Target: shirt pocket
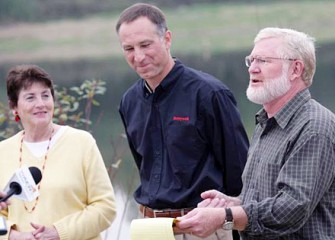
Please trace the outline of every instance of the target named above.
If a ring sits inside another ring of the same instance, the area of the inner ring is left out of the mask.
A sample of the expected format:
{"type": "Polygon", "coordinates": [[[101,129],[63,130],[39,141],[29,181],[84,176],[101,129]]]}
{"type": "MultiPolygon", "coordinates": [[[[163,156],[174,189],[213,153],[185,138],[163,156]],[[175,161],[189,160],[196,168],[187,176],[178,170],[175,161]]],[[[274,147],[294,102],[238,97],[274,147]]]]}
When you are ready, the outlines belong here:
{"type": "Polygon", "coordinates": [[[264,198],[274,196],[277,192],[276,184],[279,174],[281,167],[279,164],[273,163],[264,163],[260,169],[259,179],[257,184],[258,186],[260,198],[259,200],[264,199],[264,198]]]}
{"type": "Polygon", "coordinates": [[[200,161],[206,156],[206,142],[202,138],[198,132],[197,128],[192,125],[172,125],[168,127],[166,136],[167,147],[168,153],[172,163],[176,165],[186,166],[190,167],[189,163],[194,163],[200,161]]]}

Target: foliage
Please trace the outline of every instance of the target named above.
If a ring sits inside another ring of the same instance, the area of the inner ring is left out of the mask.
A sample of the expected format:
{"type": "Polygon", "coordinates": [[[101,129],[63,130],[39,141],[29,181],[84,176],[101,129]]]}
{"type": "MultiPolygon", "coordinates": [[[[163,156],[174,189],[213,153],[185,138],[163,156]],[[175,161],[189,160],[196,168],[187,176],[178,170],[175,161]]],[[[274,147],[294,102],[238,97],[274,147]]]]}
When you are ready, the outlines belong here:
{"type": "MultiPolygon", "coordinates": [[[[94,80],[85,80],[79,87],[75,86],[69,88],[63,87],[59,90],[55,85],[55,107],[53,121],[62,125],[69,125],[75,127],[83,127],[88,131],[91,124],[91,115],[92,107],[96,107],[101,104],[94,98],[98,95],[104,95],[106,91],[105,82],[101,80],[92,79],[94,80]]],[[[11,136],[22,128],[21,125],[15,122],[12,112],[7,105],[0,101],[0,139],[4,139],[11,136]]]]}
{"type": "Polygon", "coordinates": [[[9,109],[7,105],[2,102],[0,102],[0,140],[8,137],[14,135],[14,134],[19,128],[18,124],[15,123],[13,115],[9,109]]]}
{"type": "Polygon", "coordinates": [[[85,124],[85,129],[88,130],[91,123],[90,119],[91,117],[92,106],[99,106],[100,104],[94,97],[97,95],[104,95],[106,89],[104,81],[94,79],[90,81],[86,80],[78,87],[72,87],[68,89],[64,87],[60,90],[56,91],[56,106],[54,116],[55,121],[62,125],[67,124],[75,127],[79,127],[85,124]],[[85,102],[84,110],[80,108],[80,103],[85,102]],[[68,94],[72,92],[72,95],[68,94]]]}

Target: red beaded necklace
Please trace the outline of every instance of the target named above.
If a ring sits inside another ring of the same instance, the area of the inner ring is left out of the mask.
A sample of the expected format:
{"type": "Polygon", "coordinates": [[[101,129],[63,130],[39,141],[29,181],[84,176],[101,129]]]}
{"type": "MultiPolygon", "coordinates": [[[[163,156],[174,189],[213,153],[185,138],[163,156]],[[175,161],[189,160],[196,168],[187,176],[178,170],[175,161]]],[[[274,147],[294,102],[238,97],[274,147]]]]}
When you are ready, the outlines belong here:
{"type": "MultiPolygon", "coordinates": [[[[46,152],[44,157],[44,161],[42,167],[42,177],[44,172],[46,163],[49,150],[51,141],[53,136],[54,130],[54,128],[53,127],[49,138],[47,147],[46,152]]],[[[21,168],[22,164],[23,140],[25,135],[25,131],[23,131],[21,140],[20,145],[20,151],[19,162],[21,168]]],[[[34,206],[30,209],[28,209],[25,203],[23,203],[26,211],[30,213],[34,211],[37,205],[39,198],[38,196],[35,200],[34,206]]],[[[41,180],[38,185],[38,190],[40,190],[40,188],[42,180],[41,180]]]]}

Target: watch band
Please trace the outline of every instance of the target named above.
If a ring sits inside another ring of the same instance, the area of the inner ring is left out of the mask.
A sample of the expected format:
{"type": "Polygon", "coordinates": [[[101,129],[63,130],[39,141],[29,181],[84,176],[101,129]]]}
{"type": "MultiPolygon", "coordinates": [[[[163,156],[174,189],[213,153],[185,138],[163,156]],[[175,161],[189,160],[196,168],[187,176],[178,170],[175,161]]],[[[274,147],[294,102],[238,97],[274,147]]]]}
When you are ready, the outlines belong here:
{"type": "Polygon", "coordinates": [[[223,230],[227,230],[229,231],[233,230],[234,224],[233,216],[232,211],[230,208],[225,208],[226,216],[225,221],[222,227],[223,230]]]}
{"type": "Polygon", "coordinates": [[[226,214],[226,221],[231,222],[233,222],[233,216],[232,212],[230,208],[225,208],[226,214]]]}

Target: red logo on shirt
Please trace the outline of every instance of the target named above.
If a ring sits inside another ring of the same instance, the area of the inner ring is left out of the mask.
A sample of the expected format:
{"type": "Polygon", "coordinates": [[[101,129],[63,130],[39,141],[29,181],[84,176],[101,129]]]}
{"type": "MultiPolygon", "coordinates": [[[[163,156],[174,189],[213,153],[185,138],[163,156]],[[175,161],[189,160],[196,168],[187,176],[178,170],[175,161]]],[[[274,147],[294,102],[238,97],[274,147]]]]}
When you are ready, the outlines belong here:
{"type": "Polygon", "coordinates": [[[185,117],[175,116],[173,118],[174,121],[189,121],[189,117],[185,117]]]}

